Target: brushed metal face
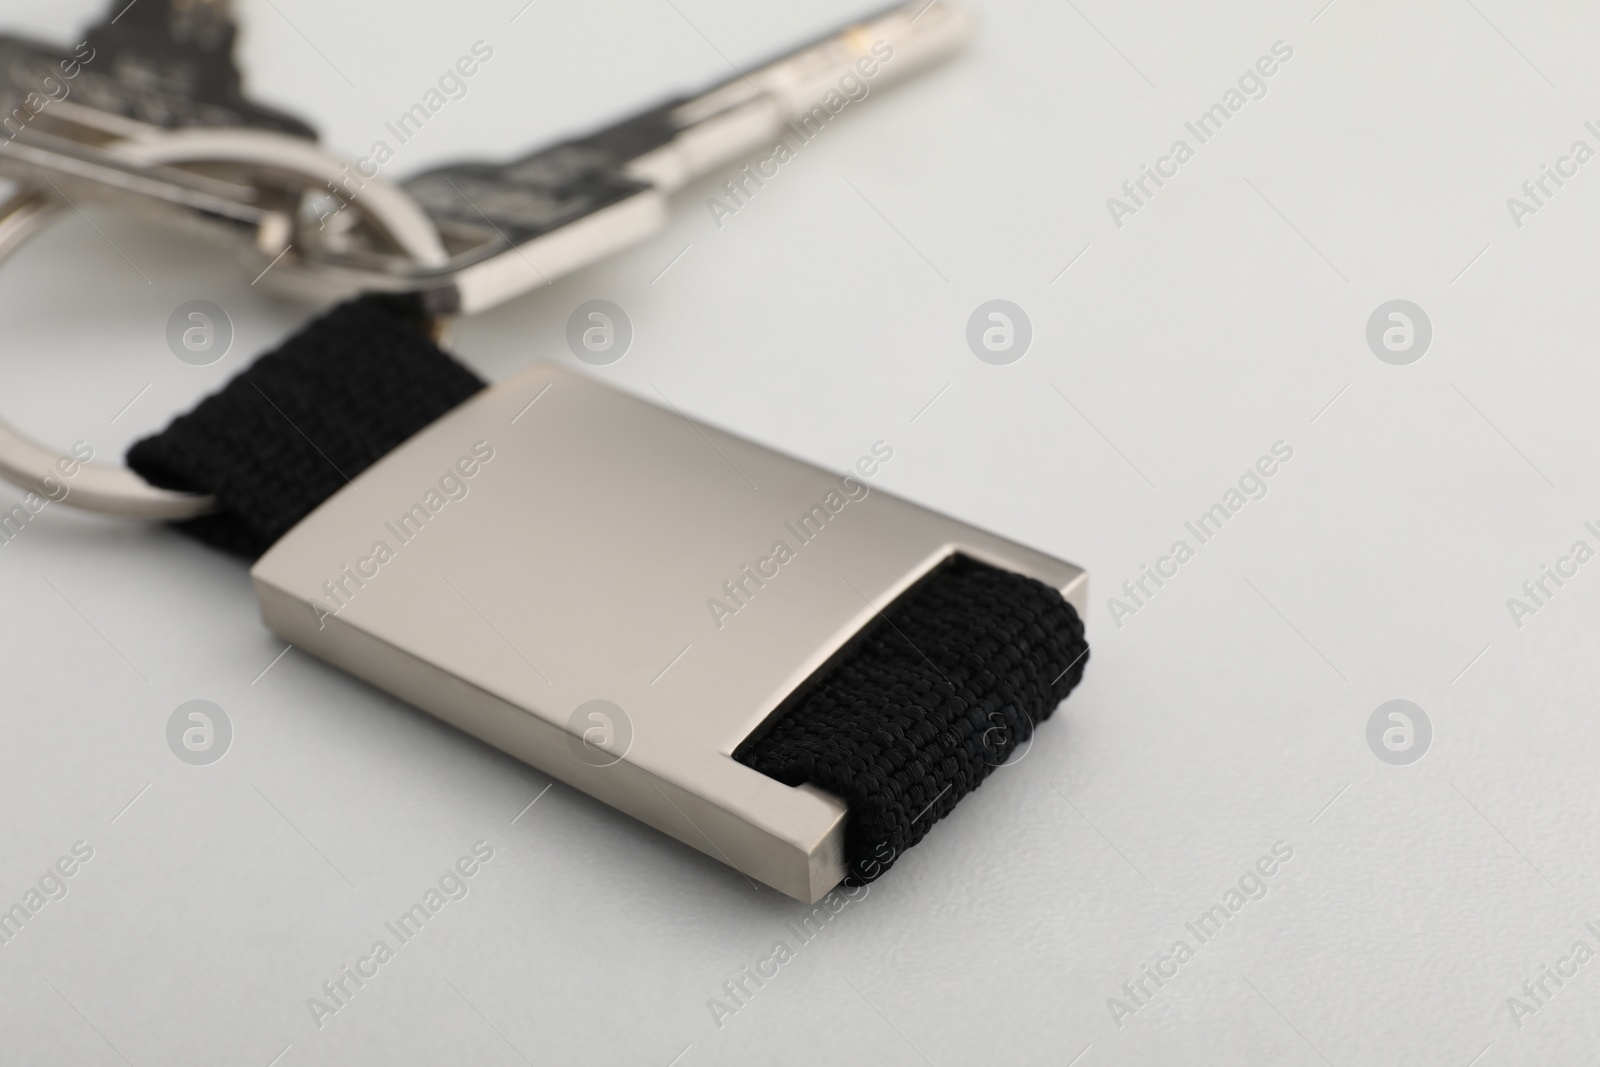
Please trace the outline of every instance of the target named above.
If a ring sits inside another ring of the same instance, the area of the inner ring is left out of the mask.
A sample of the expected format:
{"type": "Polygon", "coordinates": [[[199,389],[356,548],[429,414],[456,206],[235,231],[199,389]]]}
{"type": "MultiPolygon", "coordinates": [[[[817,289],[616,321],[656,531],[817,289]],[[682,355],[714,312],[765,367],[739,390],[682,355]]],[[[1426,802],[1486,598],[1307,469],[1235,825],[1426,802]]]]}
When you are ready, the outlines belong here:
{"type": "Polygon", "coordinates": [[[842,879],[843,802],[812,787],[787,787],[734,761],[730,754],[783,700],[894,598],[954,551],[1038,578],[1058,589],[1084,613],[1087,576],[1077,568],[881,492],[860,469],[833,474],[554,367],[542,364],[477,396],[413,437],[308,516],[257,562],[251,572],[267,624],[285,639],[790,896],[812,903],[842,879]]]}

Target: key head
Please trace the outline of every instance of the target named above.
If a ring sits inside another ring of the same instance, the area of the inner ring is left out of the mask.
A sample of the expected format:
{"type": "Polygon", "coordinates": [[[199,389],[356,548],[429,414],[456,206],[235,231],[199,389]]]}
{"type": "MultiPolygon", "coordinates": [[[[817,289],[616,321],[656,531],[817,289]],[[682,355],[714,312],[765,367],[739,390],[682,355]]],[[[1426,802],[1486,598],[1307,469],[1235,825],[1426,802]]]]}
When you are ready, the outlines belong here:
{"type": "Polygon", "coordinates": [[[81,44],[65,50],[16,36],[0,35],[0,125],[9,136],[53,103],[70,101],[72,105],[165,128],[200,126],[261,128],[315,140],[315,129],[292,115],[256,104],[245,96],[232,53],[237,32],[226,0],[114,0],[104,20],[90,28],[81,44]]]}
{"type": "Polygon", "coordinates": [[[71,52],[65,52],[14,35],[0,34],[0,136],[12,140],[52,105],[70,97],[75,80],[81,73],[81,59],[71,52]]]}
{"type": "Polygon", "coordinates": [[[478,234],[479,241],[499,238],[518,246],[647,189],[649,184],[581,164],[552,166],[549,159],[529,167],[483,163],[464,163],[431,170],[405,182],[403,187],[419,201],[445,233],[478,234]]]}
{"type": "Polygon", "coordinates": [[[98,53],[93,62],[85,65],[87,103],[159,126],[211,126],[260,128],[315,139],[314,129],[296,117],[252,102],[243,93],[241,76],[233,55],[237,31],[228,0],[139,0],[130,6],[126,0],[113,0],[107,20],[89,29],[86,43],[98,53]]]}
{"type": "Polygon", "coordinates": [[[679,103],[674,101],[593,135],[557,144],[505,164],[473,162],[449,165],[419,174],[402,184],[445,229],[492,230],[513,245],[520,245],[650,188],[650,184],[626,173],[627,163],[671,140],[679,130],[669,117],[679,103]]]}

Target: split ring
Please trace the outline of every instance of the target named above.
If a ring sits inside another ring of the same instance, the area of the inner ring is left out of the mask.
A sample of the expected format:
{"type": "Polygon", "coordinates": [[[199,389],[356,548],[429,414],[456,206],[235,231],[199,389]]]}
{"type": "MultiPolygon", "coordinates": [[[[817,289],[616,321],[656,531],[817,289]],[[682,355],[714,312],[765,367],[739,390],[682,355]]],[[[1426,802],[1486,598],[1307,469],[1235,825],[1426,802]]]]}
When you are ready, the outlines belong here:
{"type": "MultiPolygon", "coordinates": [[[[70,494],[60,501],[81,509],[145,521],[182,521],[215,511],[214,497],[156,488],[124,466],[77,461],[22,434],[0,416],[0,478],[52,500],[62,484],[53,472],[64,459],[77,466],[70,494]]],[[[304,140],[262,131],[185,130],[109,146],[116,154],[152,164],[239,163],[287,174],[320,186],[342,178],[344,163],[304,140]]],[[[371,182],[362,189],[361,205],[378,228],[389,236],[407,255],[424,266],[442,266],[449,258],[430,219],[409,195],[387,183],[371,182]]],[[[55,220],[63,205],[46,195],[26,191],[0,203],[0,262],[55,220]]]]}

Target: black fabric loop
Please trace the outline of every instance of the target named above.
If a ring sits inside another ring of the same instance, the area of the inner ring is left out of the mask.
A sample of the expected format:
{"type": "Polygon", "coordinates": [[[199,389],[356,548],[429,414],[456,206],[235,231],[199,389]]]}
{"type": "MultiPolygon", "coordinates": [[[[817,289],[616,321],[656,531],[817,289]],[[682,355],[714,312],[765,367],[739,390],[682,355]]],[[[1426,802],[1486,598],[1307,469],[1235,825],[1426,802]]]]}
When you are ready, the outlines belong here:
{"type": "Polygon", "coordinates": [[[811,783],[845,800],[850,812],[845,835],[845,856],[852,882],[871,882],[1032,737],[1034,727],[1048,717],[1079,682],[1089,657],[1082,619],[1057,591],[1033,579],[958,555],[891,604],[878,624],[820,673],[767,731],[741,746],[734,758],[788,785],[811,783]]]}
{"type": "Polygon", "coordinates": [[[155,486],[216,496],[220,511],[178,525],[188,533],[218,548],[253,559],[341,487],[415,433],[483,388],[486,383],[432,342],[416,304],[401,298],[372,296],[341,304],[259,359],[188,414],[177,417],[163,432],[136,442],[127,453],[128,466],[155,486]]]}

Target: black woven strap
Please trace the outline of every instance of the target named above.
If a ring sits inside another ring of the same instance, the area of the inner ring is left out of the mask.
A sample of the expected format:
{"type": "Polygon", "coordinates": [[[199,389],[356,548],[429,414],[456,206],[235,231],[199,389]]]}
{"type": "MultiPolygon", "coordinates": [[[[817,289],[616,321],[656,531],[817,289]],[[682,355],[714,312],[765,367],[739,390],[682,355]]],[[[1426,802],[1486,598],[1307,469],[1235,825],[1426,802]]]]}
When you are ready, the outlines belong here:
{"type": "Polygon", "coordinates": [[[214,546],[250,558],[257,557],[315,507],[395,447],[484,387],[484,381],[440,349],[427,334],[415,304],[397,298],[367,297],[338,306],[244,370],[225,386],[158,434],[135,443],[127,454],[128,465],[155,486],[215,495],[220,511],[180,525],[186,532],[214,546]]]}
{"type": "MultiPolygon", "coordinates": [[[[1037,581],[957,555],[905,593],[782,706],[764,731],[734,753],[738,760],[786,784],[811,783],[843,799],[850,810],[844,845],[852,881],[872,881],[1019,749],[1080,681],[1088,656],[1082,620],[1059,593],[1037,581]]],[[[482,381],[433,344],[410,303],[366,297],[335,309],[256,363],[161,433],[133,445],[128,464],[157,486],[215,494],[222,511],[180,526],[205,542],[254,558],[311,510],[396,446],[483,387],[482,381]]]]}
{"type": "Polygon", "coordinates": [[[734,758],[788,785],[811,783],[845,800],[850,813],[845,836],[846,861],[852,881],[871,882],[1031,738],[1035,725],[1047,717],[1079,682],[1089,656],[1081,618],[1058,592],[1033,579],[957,556],[895,601],[881,618],[792,698],[767,733],[743,744],[734,758]]]}

